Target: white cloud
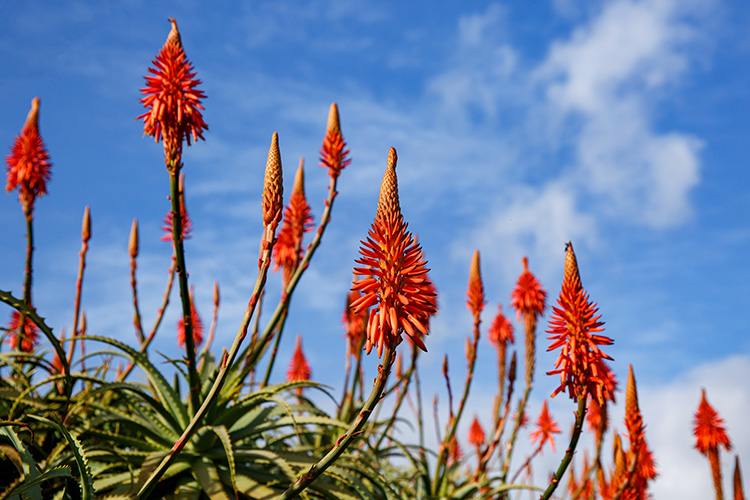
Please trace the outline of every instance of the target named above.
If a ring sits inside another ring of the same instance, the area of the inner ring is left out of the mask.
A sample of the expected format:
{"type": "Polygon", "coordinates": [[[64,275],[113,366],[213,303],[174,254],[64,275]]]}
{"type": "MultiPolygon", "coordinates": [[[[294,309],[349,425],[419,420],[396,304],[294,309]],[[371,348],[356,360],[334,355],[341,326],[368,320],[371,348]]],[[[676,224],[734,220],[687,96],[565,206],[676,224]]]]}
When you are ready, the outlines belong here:
{"type": "Polygon", "coordinates": [[[682,3],[669,0],[623,0],[607,4],[596,18],[575,30],[569,39],[552,43],[547,58],[534,72],[533,77],[546,96],[548,111],[554,118],[568,124],[568,130],[579,128],[572,138],[575,169],[568,174],[575,178],[581,189],[598,197],[597,207],[609,216],[656,227],[668,226],[683,222],[690,214],[689,194],[699,181],[700,160],[698,155],[701,141],[686,134],[659,132],[649,111],[658,88],[678,82],[693,63],[690,50],[698,36],[697,31],[687,20],[692,11],[682,3]]]}

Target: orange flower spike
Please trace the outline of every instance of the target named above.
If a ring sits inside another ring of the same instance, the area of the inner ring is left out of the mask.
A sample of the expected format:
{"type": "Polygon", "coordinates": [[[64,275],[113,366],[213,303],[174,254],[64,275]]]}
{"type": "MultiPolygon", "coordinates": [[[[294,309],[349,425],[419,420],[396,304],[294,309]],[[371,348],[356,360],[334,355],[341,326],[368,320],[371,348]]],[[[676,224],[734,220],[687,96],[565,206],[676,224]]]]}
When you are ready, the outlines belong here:
{"type": "Polygon", "coordinates": [[[647,499],[648,480],[655,478],[657,474],[655,464],[651,453],[647,446],[645,439],[645,427],[638,403],[637,387],[632,366],[630,364],[626,390],[625,424],[628,432],[630,444],[630,450],[628,454],[630,461],[637,460],[637,466],[623,497],[629,499],[647,499]]]}
{"type": "Polygon", "coordinates": [[[547,350],[550,351],[560,347],[561,351],[555,364],[555,369],[546,373],[549,375],[560,374],[561,384],[552,394],[553,398],[559,392],[567,390],[572,399],[591,396],[601,403],[606,399],[613,400],[615,394],[609,390],[614,387],[610,371],[603,361],[613,359],[598,348],[602,345],[610,345],[614,342],[608,337],[596,334],[604,330],[596,304],[590,301],[589,297],[582,287],[572,245],[568,243],[566,250],[566,266],[565,277],[557,303],[559,307],[554,307],[547,332],[551,334],[548,339],[553,340],[547,350]]]}
{"type": "Polygon", "coordinates": [[[468,442],[478,448],[485,443],[486,437],[485,432],[483,428],[476,415],[475,415],[472,423],[469,429],[468,438],[468,442]]]}
{"type": "Polygon", "coordinates": [[[310,208],[307,202],[304,189],[304,160],[300,160],[300,164],[296,173],[294,187],[288,204],[284,211],[283,223],[274,248],[273,258],[275,265],[273,270],[277,271],[283,265],[285,272],[284,282],[287,283],[302,257],[302,245],[303,233],[311,231],[313,218],[310,212],[310,208]]]}
{"type": "Polygon", "coordinates": [[[38,126],[39,98],[35,97],[32,101],[31,107],[21,132],[16,138],[9,154],[6,158],[7,170],[7,178],[6,191],[18,190],[21,204],[25,213],[30,214],[33,210],[36,199],[47,193],[46,185],[51,175],[50,171],[51,167],[50,158],[40,134],[38,126]]]}
{"type": "Polygon", "coordinates": [[[543,406],[536,424],[536,429],[529,434],[533,445],[538,439],[539,441],[538,447],[541,450],[545,442],[549,441],[552,451],[555,452],[555,446],[553,434],[562,432],[559,427],[549,413],[546,400],[545,399],[543,406]]]}
{"type": "MultiPolygon", "coordinates": [[[[268,231],[273,235],[282,217],[283,203],[283,188],[282,169],[278,139],[278,134],[274,132],[269,150],[265,172],[263,193],[262,200],[262,208],[264,227],[268,231]]],[[[270,237],[265,240],[271,241],[270,237]]]]}
{"type": "MultiPolygon", "coordinates": [[[[286,378],[287,382],[302,381],[310,380],[311,374],[311,370],[308,362],[302,350],[301,335],[297,335],[295,349],[289,365],[286,378]]],[[[297,389],[298,394],[302,394],[302,386],[297,389]]]]}
{"type": "Polygon", "coordinates": [[[731,450],[731,443],[725,429],[723,420],[715,410],[708,402],[706,398],[706,391],[702,388],[702,397],[698,408],[695,414],[694,425],[694,434],[696,438],[696,447],[700,453],[706,455],[710,449],[717,449],[723,444],[726,450],[731,450]]]}
{"type": "Polygon", "coordinates": [[[355,280],[352,290],[359,290],[363,294],[350,305],[356,314],[369,308],[365,346],[368,354],[375,345],[380,358],[386,345],[392,348],[402,341],[401,335],[405,334],[422,350],[427,351],[421,337],[428,334],[428,319],[435,311],[435,301],[421,247],[406,229],[399,203],[396,170],[397,155],[395,149],[390,148],[387,166],[381,185],[377,211],[366,241],[362,241],[360,250],[361,258],[354,261],[364,267],[354,267],[354,275],[361,277],[355,280]]]}
{"type": "Polygon", "coordinates": [[[479,317],[481,312],[486,304],[484,297],[484,291],[480,268],[480,260],[479,251],[475,249],[471,263],[470,272],[466,302],[469,310],[471,311],[476,325],[479,321],[479,317]]]}
{"type": "Polygon", "coordinates": [[[724,446],[726,450],[731,450],[731,444],[725,428],[723,420],[711,405],[707,402],[705,389],[702,389],[702,397],[698,408],[695,414],[694,425],[694,432],[696,439],[696,447],[699,452],[707,456],[711,468],[717,499],[723,499],[723,491],[720,459],[719,454],[720,447],[724,446]]]}
{"type": "Polygon", "coordinates": [[[163,137],[166,151],[179,152],[184,138],[190,146],[191,140],[203,139],[203,131],[208,129],[200,110],[204,109],[200,100],[205,98],[204,92],[196,87],[203,82],[195,78],[196,73],[185,54],[175,19],[169,18],[172,28],[162,49],[152,62],[154,67],[147,69],[152,76],[145,76],[146,87],[140,90],[144,96],[140,101],[148,111],[135,119],[143,119],[145,134],[153,136],[157,142],[163,137]]]}
{"type": "MultiPolygon", "coordinates": [[[[193,291],[191,287],[191,291],[189,295],[191,311],[191,318],[194,344],[196,347],[202,343],[203,337],[203,322],[195,307],[193,297],[193,291]]],[[[184,318],[180,317],[178,321],[177,330],[177,340],[180,347],[185,347],[185,339],[184,318]]]]}
{"type": "Polygon", "coordinates": [[[9,335],[9,341],[11,349],[29,353],[33,351],[37,343],[39,334],[37,326],[26,316],[22,316],[19,312],[14,310],[11,315],[11,319],[7,327],[9,335]]]}
{"type": "Polygon", "coordinates": [[[498,304],[498,311],[488,331],[488,338],[493,345],[498,346],[502,343],[504,346],[508,343],[514,344],[514,331],[513,326],[505,316],[502,311],[502,306],[498,304]]]}
{"type": "Polygon", "coordinates": [[[517,284],[511,295],[512,299],[511,306],[516,309],[518,317],[525,316],[534,316],[535,318],[541,316],[545,308],[546,296],[546,292],[537,278],[528,270],[528,258],[523,256],[523,265],[524,269],[518,280],[517,284]]]}
{"type": "Polygon", "coordinates": [[[326,133],[320,153],[320,166],[327,167],[329,176],[333,179],[337,178],[341,170],[351,163],[351,159],[347,158],[349,151],[346,147],[340,128],[340,122],[338,110],[336,103],[332,103],[330,107],[326,133]]]}

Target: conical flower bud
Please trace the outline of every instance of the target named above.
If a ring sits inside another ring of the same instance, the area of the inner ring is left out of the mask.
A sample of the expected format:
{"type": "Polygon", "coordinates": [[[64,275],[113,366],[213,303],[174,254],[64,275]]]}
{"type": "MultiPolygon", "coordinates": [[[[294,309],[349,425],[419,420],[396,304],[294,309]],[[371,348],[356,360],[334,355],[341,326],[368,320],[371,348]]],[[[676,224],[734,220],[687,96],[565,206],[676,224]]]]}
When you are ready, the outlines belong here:
{"type": "Polygon", "coordinates": [[[388,154],[387,165],[381,184],[377,212],[377,216],[383,216],[386,214],[401,214],[398,191],[398,184],[396,172],[397,156],[395,148],[391,147],[388,154]]]}
{"type": "Polygon", "coordinates": [[[275,229],[280,221],[282,216],[283,204],[283,193],[282,168],[278,140],[278,134],[274,132],[269,150],[265,172],[263,196],[262,204],[264,227],[275,229]]]}

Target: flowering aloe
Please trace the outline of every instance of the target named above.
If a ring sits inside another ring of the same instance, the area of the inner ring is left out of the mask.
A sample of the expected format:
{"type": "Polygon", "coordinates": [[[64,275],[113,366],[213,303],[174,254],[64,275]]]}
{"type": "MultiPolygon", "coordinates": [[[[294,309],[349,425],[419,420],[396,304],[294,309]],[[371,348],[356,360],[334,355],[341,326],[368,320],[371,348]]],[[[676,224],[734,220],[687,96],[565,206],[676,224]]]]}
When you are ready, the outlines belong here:
{"type": "Polygon", "coordinates": [[[544,444],[548,441],[553,452],[555,451],[554,435],[553,434],[561,432],[558,425],[549,413],[546,399],[544,400],[541,412],[536,423],[536,429],[529,434],[532,444],[533,444],[539,441],[538,448],[541,450],[544,444]]]}
{"type": "Polygon", "coordinates": [[[9,334],[10,348],[23,352],[32,352],[38,340],[39,332],[37,326],[30,320],[26,316],[22,315],[17,311],[13,311],[7,327],[9,334]]]}
{"type": "MultiPolygon", "coordinates": [[[[169,158],[180,154],[183,139],[190,145],[192,140],[203,139],[203,131],[208,128],[204,121],[200,110],[204,109],[200,100],[205,98],[204,92],[196,87],[202,83],[196,77],[196,73],[185,54],[176,22],[173,18],[169,18],[172,28],[163,47],[152,62],[154,67],[147,70],[154,76],[146,76],[146,87],[140,90],[145,95],[140,101],[148,111],[136,118],[143,119],[145,134],[153,136],[157,142],[163,138],[165,155],[169,158]]],[[[175,166],[179,169],[177,165],[168,165],[171,171],[175,166]]]]}
{"type": "Polygon", "coordinates": [[[336,103],[332,103],[330,107],[326,133],[320,153],[320,166],[328,168],[329,177],[336,180],[341,170],[351,163],[351,159],[346,158],[350,151],[346,149],[346,144],[341,133],[338,109],[336,103]]]}
{"type": "Polygon", "coordinates": [[[26,215],[32,213],[36,198],[47,193],[46,185],[49,180],[51,165],[49,155],[39,132],[38,123],[38,117],[40,100],[36,96],[32,101],[32,105],[21,132],[16,138],[9,154],[6,158],[7,170],[7,179],[6,190],[10,191],[16,188],[19,192],[19,199],[26,215]]]}
{"type": "Polygon", "coordinates": [[[700,403],[695,414],[694,425],[694,434],[696,438],[696,447],[698,451],[708,457],[712,472],[717,500],[723,499],[723,493],[721,471],[721,466],[719,456],[719,450],[722,445],[727,450],[731,450],[731,443],[725,429],[723,420],[712,406],[707,401],[705,389],[702,389],[702,395],[700,403]]]}
{"type": "Polygon", "coordinates": [[[554,370],[548,371],[547,375],[560,374],[561,384],[552,394],[553,398],[559,392],[566,390],[572,399],[584,398],[590,395],[601,403],[605,399],[613,399],[614,395],[609,389],[608,382],[609,370],[603,361],[613,359],[598,348],[602,345],[612,345],[612,339],[598,334],[604,323],[600,321],[601,315],[595,315],[598,310],[582,287],[577,263],[572,245],[568,243],[566,251],[566,260],[564,278],[560,295],[557,302],[559,307],[553,307],[548,339],[553,340],[547,351],[561,348],[554,370]]]}
{"type": "Polygon", "coordinates": [[[304,171],[303,162],[301,161],[295,176],[295,182],[289,202],[284,211],[282,227],[278,235],[274,248],[273,257],[275,265],[273,270],[276,271],[283,266],[284,272],[284,283],[288,283],[295,269],[302,258],[302,239],[304,234],[312,229],[313,219],[305,194],[304,185],[304,171]]]}
{"type": "Polygon", "coordinates": [[[427,350],[420,336],[428,334],[426,322],[430,314],[435,313],[434,294],[427,286],[429,282],[421,248],[407,228],[400,209],[396,171],[397,154],[392,147],[389,152],[387,167],[381,185],[377,211],[367,239],[363,242],[360,250],[361,258],[355,261],[365,267],[356,267],[353,272],[362,278],[355,281],[352,288],[361,291],[362,296],[352,303],[352,308],[355,313],[371,307],[368,319],[366,347],[368,354],[376,345],[379,358],[386,345],[392,348],[402,341],[401,335],[406,334],[421,350],[427,350]]]}
{"type": "MultiPolygon", "coordinates": [[[[191,289],[190,298],[191,315],[193,340],[196,347],[201,344],[203,340],[203,329],[204,329],[202,320],[195,307],[192,290],[191,289]]],[[[185,347],[185,333],[184,320],[181,316],[178,321],[177,328],[177,339],[178,343],[181,347],[185,347]]]]}
{"type": "MultiPolygon", "coordinates": [[[[296,381],[305,381],[310,380],[311,374],[311,369],[302,349],[301,335],[298,335],[296,339],[295,349],[292,357],[290,361],[289,368],[286,375],[286,380],[291,382],[296,381]]],[[[302,394],[302,387],[298,387],[298,394],[302,394]]]]}

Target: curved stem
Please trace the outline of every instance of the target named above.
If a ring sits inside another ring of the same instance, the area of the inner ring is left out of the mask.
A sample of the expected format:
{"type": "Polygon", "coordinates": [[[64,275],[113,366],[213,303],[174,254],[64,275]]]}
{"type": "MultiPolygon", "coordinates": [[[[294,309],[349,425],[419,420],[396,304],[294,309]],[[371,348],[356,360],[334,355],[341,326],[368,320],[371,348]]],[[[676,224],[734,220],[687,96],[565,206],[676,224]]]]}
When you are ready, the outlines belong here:
{"type": "Polygon", "coordinates": [[[540,498],[540,500],[548,500],[551,496],[557,487],[572,459],[579,439],[581,435],[583,423],[586,412],[586,405],[587,399],[585,396],[579,398],[575,422],[569,445],[563,458],[557,470],[553,476],[547,489],[540,498]]]}
{"type": "Polygon", "coordinates": [[[302,475],[282,494],[278,496],[276,500],[286,500],[294,498],[308,486],[328,468],[332,465],[345,450],[360,434],[371,413],[381,399],[382,393],[385,387],[394,357],[395,348],[386,345],[384,352],[383,361],[378,368],[378,374],[371,392],[362,409],[345,434],[339,437],[334,447],[306,473],[302,475]]]}

